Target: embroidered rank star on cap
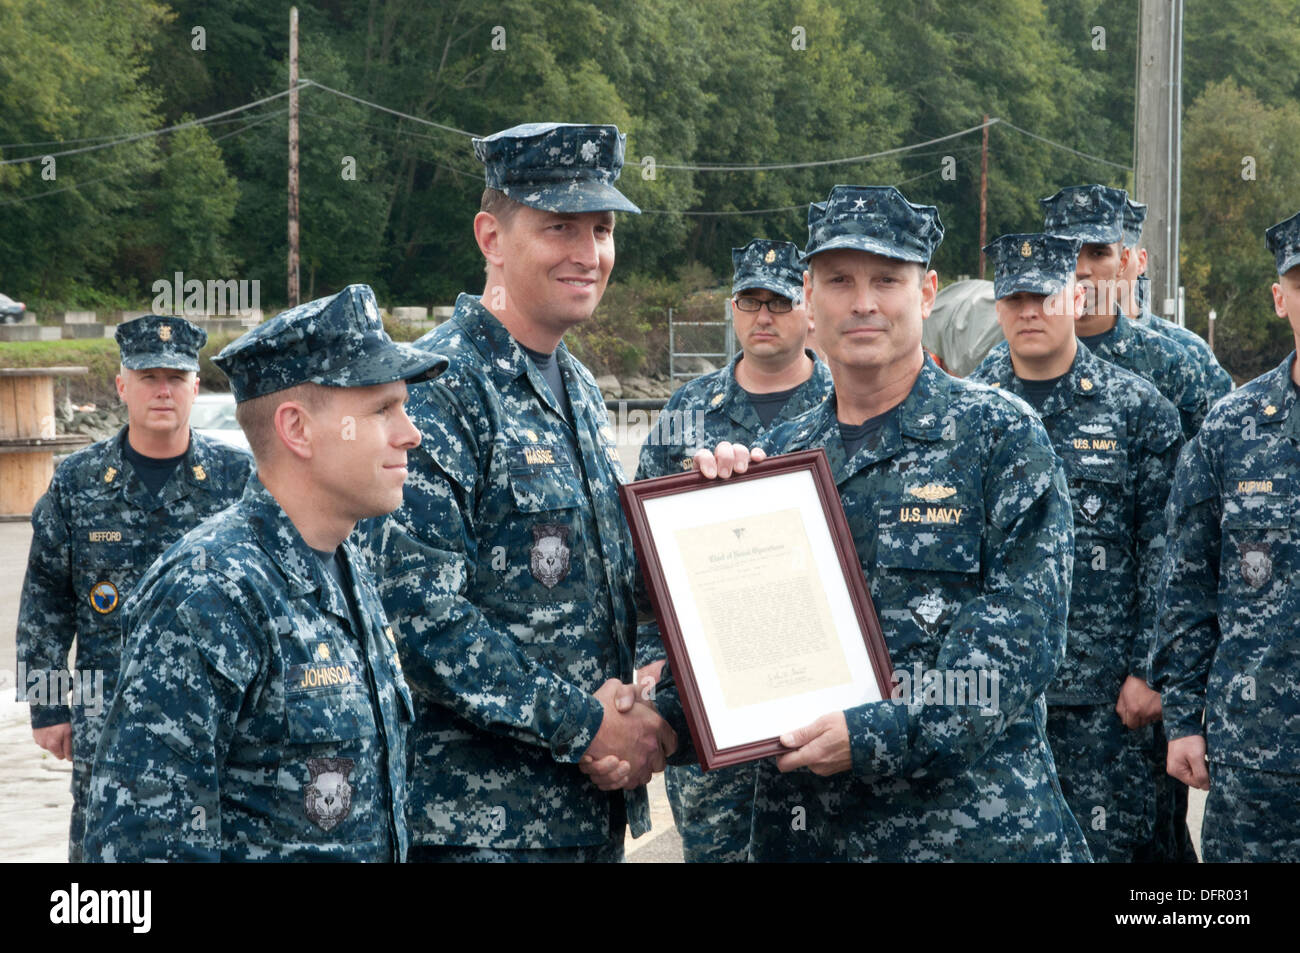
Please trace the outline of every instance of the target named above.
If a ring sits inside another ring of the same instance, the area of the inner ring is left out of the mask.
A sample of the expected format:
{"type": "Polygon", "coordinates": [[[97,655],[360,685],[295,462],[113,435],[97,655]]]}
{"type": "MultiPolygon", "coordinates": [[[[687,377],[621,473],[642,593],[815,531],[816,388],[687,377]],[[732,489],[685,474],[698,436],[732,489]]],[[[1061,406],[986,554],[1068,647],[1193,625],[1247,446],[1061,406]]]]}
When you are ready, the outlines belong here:
{"type": "Polygon", "coordinates": [[[803,269],[799,262],[800,252],[795,243],[756,238],[743,247],[732,249],[733,271],[732,295],[736,295],[748,290],[765,289],[793,301],[802,300],[803,278],[803,269]]]}
{"type": "Polygon", "coordinates": [[[121,363],[124,368],[135,370],[163,368],[195,372],[199,370],[199,352],[207,342],[208,334],[196,325],[182,318],[163,316],[147,315],[118,325],[114,335],[121,353],[121,363]]]}
{"type": "Polygon", "coordinates": [[[1052,196],[1038,200],[1045,213],[1044,232],[1079,239],[1086,244],[1109,244],[1123,241],[1123,217],[1128,198],[1126,191],[1100,185],[1083,185],[1064,188],[1052,196]]]}
{"type": "Polygon", "coordinates": [[[848,249],[872,253],[888,258],[927,265],[945,233],[936,207],[912,204],[895,187],[835,185],[825,202],[810,204],[808,217],[809,239],[802,260],[805,264],[813,255],[830,250],[848,249]]]}
{"type": "Polygon", "coordinates": [[[1047,296],[1054,294],[1066,286],[1075,273],[1077,259],[1082,243],[1079,239],[1041,233],[1002,235],[983,248],[993,265],[995,299],[1001,299],[1018,292],[1047,296]]]}
{"type": "Polygon", "coordinates": [[[487,137],[473,139],[474,154],[484,163],[486,187],[500,191],[513,200],[540,210],[561,213],[580,213],[602,211],[620,211],[639,213],[640,209],[613,186],[623,168],[626,138],[615,125],[587,125],[549,122],[520,124],[487,137]]]}
{"type": "Polygon", "coordinates": [[[1269,249],[1274,254],[1279,276],[1284,275],[1300,263],[1300,211],[1294,215],[1268,228],[1265,233],[1269,249]]]}
{"type": "Polygon", "coordinates": [[[414,383],[431,378],[446,368],[448,362],[443,356],[393,341],[384,330],[372,289],[357,283],[336,294],[299,305],[259,325],[224,348],[213,361],[228,377],[238,403],[304,383],[338,387],[363,387],[403,380],[414,383]]]}

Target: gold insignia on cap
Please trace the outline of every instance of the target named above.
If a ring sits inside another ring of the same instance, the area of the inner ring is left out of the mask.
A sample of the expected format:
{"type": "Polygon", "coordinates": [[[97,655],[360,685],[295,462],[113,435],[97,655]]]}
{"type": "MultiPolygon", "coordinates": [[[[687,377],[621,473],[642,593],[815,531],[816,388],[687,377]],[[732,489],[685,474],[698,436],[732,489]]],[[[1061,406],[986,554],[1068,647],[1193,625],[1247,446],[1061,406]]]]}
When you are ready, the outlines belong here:
{"type": "Polygon", "coordinates": [[[172,336],[172,330],[170,325],[166,324],[161,324],[158,330],[159,339],[165,342],[170,340],[172,336]]]}
{"type": "Polygon", "coordinates": [[[776,253],[774,249],[769,249],[764,257],[764,263],[770,264],[774,262],[776,258],[776,253]]]}
{"type": "Polygon", "coordinates": [[[319,644],[317,652],[318,657],[323,660],[329,660],[331,656],[330,650],[328,645],[323,642],[319,644]]]}
{"type": "Polygon", "coordinates": [[[906,490],[909,494],[928,501],[934,501],[948,498],[956,494],[956,488],[932,483],[917,487],[911,487],[906,490]]]}
{"type": "Polygon", "coordinates": [[[536,443],[538,440],[536,433],[530,429],[524,429],[522,432],[526,439],[530,442],[536,443]]]}
{"type": "Polygon", "coordinates": [[[1270,404],[1263,411],[1266,416],[1272,416],[1277,413],[1277,409],[1275,405],[1270,404]]]}
{"type": "Polygon", "coordinates": [[[198,480],[202,481],[206,480],[206,471],[202,465],[196,465],[192,467],[193,476],[198,480]]]}
{"type": "Polygon", "coordinates": [[[715,408],[721,404],[725,398],[725,393],[718,393],[710,402],[710,406],[715,408]]]}
{"type": "Polygon", "coordinates": [[[104,474],[103,479],[105,483],[111,483],[115,477],[118,471],[114,468],[110,466],[104,474]]]}
{"type": "Polygon", "coordinates": [[[1083,391],[1091,391],[1094,386],[1092,381],[1088,378],[1082,378],[1080,381],[1080,386],[1083,391]]]}
{"type": "Polygon", "coordinates": [[[1028,258],[1032,256],[1032,247],[1028,241],[1024,241],[1020,247],[1020,253],[1023,258],[1028,258]]]}

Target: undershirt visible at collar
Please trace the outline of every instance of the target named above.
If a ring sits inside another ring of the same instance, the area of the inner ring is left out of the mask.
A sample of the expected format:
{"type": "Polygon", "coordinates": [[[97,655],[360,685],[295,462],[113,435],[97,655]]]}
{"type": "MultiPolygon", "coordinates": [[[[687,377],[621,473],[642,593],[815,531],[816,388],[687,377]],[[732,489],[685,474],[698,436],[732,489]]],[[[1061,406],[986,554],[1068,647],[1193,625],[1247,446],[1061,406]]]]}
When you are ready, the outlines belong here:
{"type": "Polygon", "coordinates": [[[555,352],[546,353],[535,351],[521,344],[521,348],[533,363],[546,382],[556,403],[566,418],[570,417],[566,390],[561,369],[558,365],[555,352]]]}
{"type": "Polygon", "coordinates": [[[1031,380],[1016,376],[1024,392],[1024,398],[1037,410],[1041,410],[1047,398],[1059,382],[1067,376],[1068,372],[1054,378],[1043,380],[1031,380]]]}
{"type": "Polygon", "coordinates": [[[745,393],[758,416],[763,427],[767,429],[778,416],[785,405],[802,384],[782,391],[764,393],[756,393],[741,388],[745,393]]]}
{"type": "Polygon", "coordinates": [[[165,458],[150,457],[140,453],[132,447],[125,432],[121,439],[121,452],[124,459],[129,463],[136,474],[154,496],[158,496],[172,474],[185,458],[185,453],[173,457],[165,458]]]}

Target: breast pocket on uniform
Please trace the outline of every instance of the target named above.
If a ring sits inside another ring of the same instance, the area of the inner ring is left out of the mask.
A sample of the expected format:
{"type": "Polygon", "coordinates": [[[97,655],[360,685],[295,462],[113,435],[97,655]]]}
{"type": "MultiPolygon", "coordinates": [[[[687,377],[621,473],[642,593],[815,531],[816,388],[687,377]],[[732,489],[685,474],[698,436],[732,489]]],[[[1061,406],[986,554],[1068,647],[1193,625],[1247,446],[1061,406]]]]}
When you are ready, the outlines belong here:
{"type": "Polygon", "coordinates": [[[1070,491],[1076,534],[1117,540],[1125,538],[1129,511],[1124,495],[1125,469],[1123,460],[1102,452],[1067,452],[1063,454],[1070,491]]]}
{"type": "Polygon", "coordinates": [[[502,526],[494,548],[492,569],[501,580],[501,588],[516,599],[526,602],[555,602],[572,600],[574,592],[585,592],[586,579],[583,566],[582,509],[588,503],[567,449],[543,447],[552,462],[534,466],[512,464],[508,477],[512,512],[502,526]]]}
{"type": "Polygon", "coordinates": [[[299,818],[295,826],[302,836],[331,834],[345,840],[363,840],[375,838],[378,820],[373,814],[378,780],[374,765],[379,744],[368,693],[369,689],[362,663],[333,640],[305,640],[306,652],[299,644],[283,645],[285,698],[285,739],[278,769],[277,790],[286,817],[299,818]]]}
{"type": "Polygon", "coordinates": [[[1281,587],[1292,585],[1291,573],[1297,568],[1285,564],[1294,548],[1292,506],[1280,491],[1280,481],[1268,481],[1271,492],[1226,493],[1223,500],[1222,547],[1220,558],[1220,580],[1226,588],[1248,598],[1263,596],[1281,579],[1281,587]]]}
{"type": "Polygon", "coordinates": [[[894,665],[905,665],[931,654],[934,639],[946,630],[964,603],[976,595],[980,587],[981,549],[983,518],[982,508],[955,496],[927,502],[903,498],[880,506],[876,562],[877,577],[872,586],[877,612],[886,630],[894,665]]]}
{"type": "Polygon", "coordinates": [[[138,564],[133,544],[128,534],[115,530],[88,531],[89,540],[83,542],[76,571],[77,599],[82,610],[80,615],[90,627],[105,626],[115,630],[119,626],[120,610],[133,585],[146,567],[138,564]]]}

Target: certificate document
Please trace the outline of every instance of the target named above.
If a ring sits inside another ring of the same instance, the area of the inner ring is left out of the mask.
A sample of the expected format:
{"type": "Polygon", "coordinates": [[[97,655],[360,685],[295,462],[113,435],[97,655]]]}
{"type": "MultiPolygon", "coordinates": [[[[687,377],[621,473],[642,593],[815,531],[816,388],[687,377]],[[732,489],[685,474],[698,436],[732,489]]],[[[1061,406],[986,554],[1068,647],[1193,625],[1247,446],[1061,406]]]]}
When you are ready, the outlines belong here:
{"type": "Polygon", "coordinates": [[[628,484],[620,489],[672,672],[702,765],[706,770],[783,752],[778,735],[814,721],[818,716],[889,697],[892,667],[824,452],[815,450],[771,458],[728,480],[710,480],[691,472],[628,484]]]}
{"type": "Polygon", "coordinates": [[[703,625],[703,632],[727,707],[732,709],[787,697],[813,689],[842,685],[852,680],[845,653],[836,636],[826,595],[815,574],[811,546],[799,509],[793,509],[678,530],[675,535],[703,625]]]}

